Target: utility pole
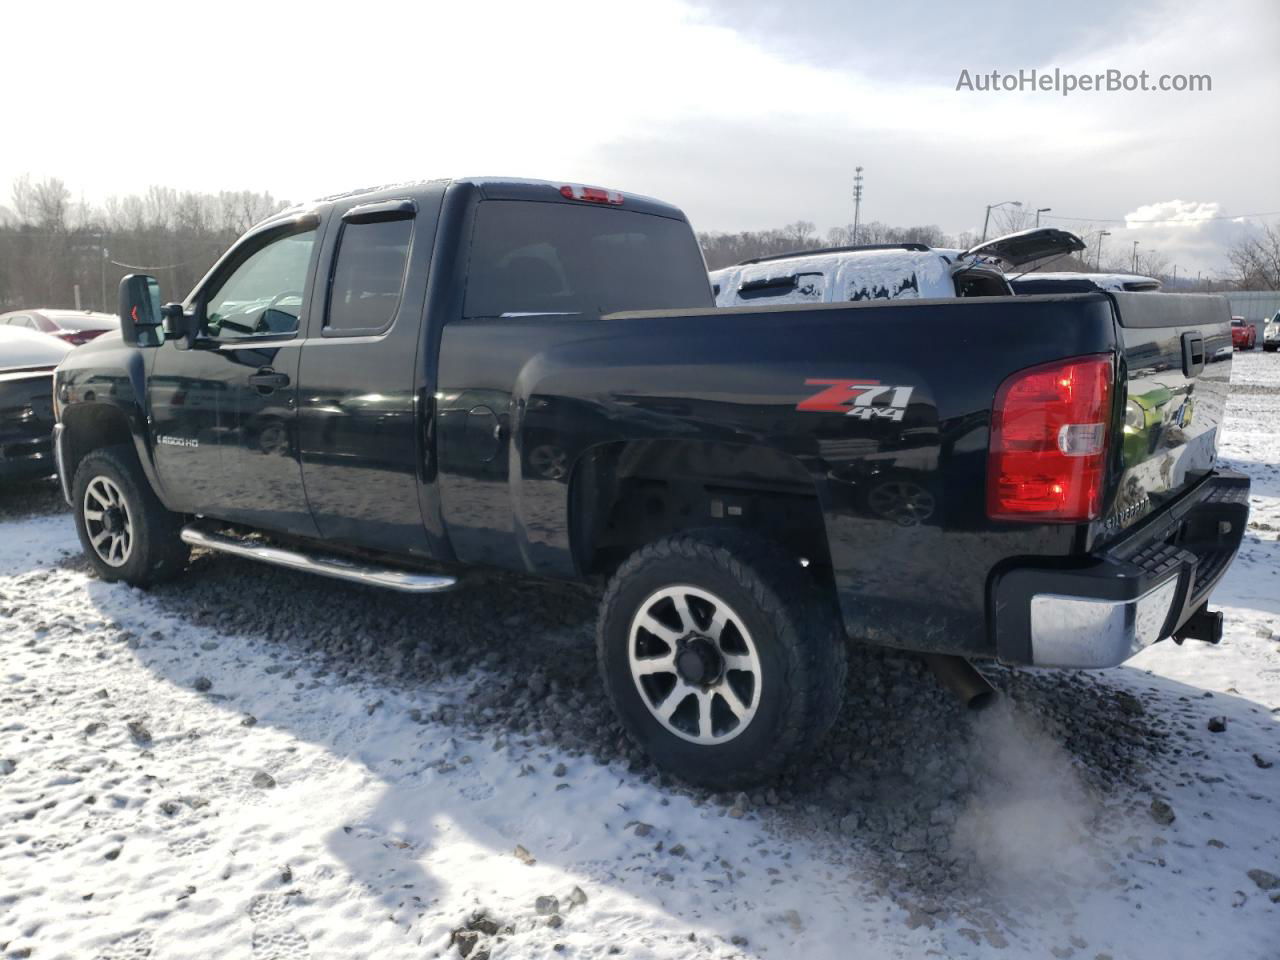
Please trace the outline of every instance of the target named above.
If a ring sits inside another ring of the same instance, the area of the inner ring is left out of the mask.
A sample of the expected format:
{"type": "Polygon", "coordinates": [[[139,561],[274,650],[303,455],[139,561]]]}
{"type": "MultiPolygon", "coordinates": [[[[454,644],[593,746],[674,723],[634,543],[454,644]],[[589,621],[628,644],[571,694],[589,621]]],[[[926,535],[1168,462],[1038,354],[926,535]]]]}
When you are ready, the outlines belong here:
{"type": "Polygon", "coordinates": [[[1022,206],[1021,201],[1005,201],[994,204],[987,205],[982,236],[982,241],[985,241],[987,238],[990,216],[992,210],[1005,205],[1022,206]]]}
{"type": "Polygon", "coordinates": [[[1100,264],[1102,244],[1102,238],[1111,235],[1110,231],[1103,230],[1099,232],[1097,255],[1095,265],[1095,269],[1100,272],[1100,264]]]}
{"type": "Polygon", "coordinates": [[[1136,273],[1136,252],[1140,242],[1134,239],[1133,243],[1133,247],[1131,269],[1131,273],[1136,273]]]}
{"type": "Polygon", "coordinates": [[[855,207],[855,211],[853,227],[852,245],[857,245],[859,237],[860,213],[860,208],[863,192],[863,166],[856,166],[854,179],[853,196],[855,207]]]}
{"type": "Polygon", "coordinates": [[[1040,217],[1041,213],[1047,212],[1051,212],[1051,208],[1037,208],[1035,214],[1035,225],[1038,229],[1040,225],[1040,217]]]}
{"type": "Polygon", "coordinates": [[[105,312],[109,312],[106,293],[106,269],[109,252],[102,244],[103,237],[99,236],[99,241],[101,249],[101,262],[100,266],[101,278],[101,305],[100,309],[105,312]]]}

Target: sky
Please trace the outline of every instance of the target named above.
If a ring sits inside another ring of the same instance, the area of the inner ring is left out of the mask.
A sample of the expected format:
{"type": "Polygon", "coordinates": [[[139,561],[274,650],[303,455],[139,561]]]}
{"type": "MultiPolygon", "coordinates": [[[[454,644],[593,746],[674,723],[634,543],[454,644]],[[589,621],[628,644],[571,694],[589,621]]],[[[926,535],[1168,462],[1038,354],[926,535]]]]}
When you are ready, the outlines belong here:
{"type": "Polygon", "coordinates": [[[659,197],[681,206],[699,230],[763,229],[804,218],[824,229],[852,221],[851,180],[856,164],[865,167],[864,219],[980,232],[986,205],[1009,200],[1051,209],[1042,222],[1087,232],[1108,228],[1107,249],[1158,251],[1185,273],[1223,269],[1225,247],[1259,222],[1232,218],[1280,211],[1280,7],[1274,0],[1097,2],[1082,0],[1045,12],[1003,0],[982,3],[713,0],[469,2],[267,4],[230,0],[218,3],[21,4],[5,10],[4,75],[28,79],[5,95],[0,127],[0,205],[16,175],[57,176],[89,203],[157,184],[192,190],[254,189],[295,201],[364,185],[430,177],[499,174],[591,183],[659,197]],[[963,69],[974,75],[1034,69],[1042,71],[1209,74],[1209,92],[987,92],[955,89],[963,69]]]}

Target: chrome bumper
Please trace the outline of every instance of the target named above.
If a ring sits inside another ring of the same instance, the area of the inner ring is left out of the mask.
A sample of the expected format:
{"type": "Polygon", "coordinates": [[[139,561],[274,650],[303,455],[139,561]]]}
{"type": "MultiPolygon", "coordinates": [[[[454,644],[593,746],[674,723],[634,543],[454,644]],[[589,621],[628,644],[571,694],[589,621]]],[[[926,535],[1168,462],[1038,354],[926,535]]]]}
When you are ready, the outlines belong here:
{"type": "Polygon", "coordinates": [[[1031,600],[1031,636],[1032,662],[1039,667],[1103,668],[1120,664],[1147,646],[1163,638],[1173,604],[1178,597],[1179,577],[1175,575],[1132,601],[1114,601],[1050,594],[1034,594],[1031,600]]]}
{"type": "Polygon", "coordinates": [[[1002,571],[993,578],[990,597],[996,653],[1001,662],[1016,665],[1092,669],[1116,666],[1152,643],[1177,634],[1204,606],[1238,550],[1248,522],[1250,482],[1246,476],[1221,470],[1185,496],[1104,549],[1069,565],[1033,562],[1002,571]]]}
{"type": "Polygon", "coordinates": [[[65,500],[69,506],[73,506],[71,492],[71,483],[65,465],[64,443],[65,433],[63,424],[59,423],[54,425],[53,436],[53,444],[56,467],[63,495],[65,500]]]}

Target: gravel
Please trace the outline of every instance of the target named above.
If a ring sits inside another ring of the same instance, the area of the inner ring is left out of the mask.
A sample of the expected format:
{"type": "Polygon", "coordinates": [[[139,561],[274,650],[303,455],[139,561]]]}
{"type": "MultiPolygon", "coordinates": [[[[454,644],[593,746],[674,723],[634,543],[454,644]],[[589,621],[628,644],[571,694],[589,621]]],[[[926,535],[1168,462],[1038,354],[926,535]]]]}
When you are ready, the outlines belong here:
{"type": "Polygon", "coordinates": [[[0,497],[0,521],[12,520],[64,511],[67,507],[62,497],[60,487],[55,477],[33,481],[5,484],[0,497]]]}
{"type": "MultiPolygon", "coordinates": [[[[951,842],[957,824],[970,819],[981,785],[996,776],[974,730],[977,719],[936,683],[919,657],[904,652],[853,645],[844,710],[831,733],[806,761],[751,794],[722,794],[686,787],[658,771],[628,739],[609,708],[596,669],[594,653],[597,592],[584,586],[477,571],[467,589],[424,599],[339,583],[198,550],[187,576],[148,591],[165,611],[202,626],[286,646],[318,671],[405,688],[428,685],[461,690],[454,702],[413,720],[449,722],[478,733],[531,735],[573,757],[624,765],[643,779],[721,808],[727,817],[766,817],[784,838],[790,831],[827,839],[835,856],[856,850],[878,866],[882,887],[908,905],[964,888],[980,890],[987,874],[1002,866],[975,854],[974,847],[951,842]]],[[[1127,792],[1156,793],[1159,766],[1181,735],[1166,716],[1153,716],[1139,691],[1117,689],[1096,673],[1015,671],[981,665],[1017,721],[1040,732],[1078,779],[1096,828],[1109,800],[1127,792]]],[[[66,509],[46,492],[30,495],[27,509],[66,509]]],[[[1149,813],[1158,823],[1172,823],[1173,810],[1156,800],[1149,813]]],[[[151,744],[143,722],[132,721],[128,730],[140,747],[151,744]]],[[[262,790],[275,785],[270,775],[260,770],[251,782],[262,790]]],[[[192,687],[207,692],[208,678],[194,677],[192,687]]],[[[528,864],[536,859],[520,846],[515,855],[528,864]]],[[[633,833],[645,837],[653,827],[637,823],[633,833]]],[[[69,557],[66,566],[84,567],[83,557],[69,557]]],[[[556,766],[555,777],[568,776],[568,767],[556,766]]]]}
{"type": "MultiPolygon", "coordinates": [[[[761,788],[758,796],[692,790],[658,772],[627,739],[606,702],[593,659],[597,595],[587,588],[487,573],[470,589],[424,600],[329,582],[217,555],[196,553],[189,577],[151,590],[151,596],[169,611],[198,624],[287,645],[332,673],[408,687],[466,678],[458,700],[419,720],[445,720],[491,735],[501,730],[532,735],[574,757],[622,763],[643,778],[720,807],[729,817],[766,816],[781,830],[829,837],[834,850],[871,852],[887,888],[904,898],[942,896],[962,886],[974,886],[993,864],[981,865],[967,849],[948,843],[953,827],[973,800],[977,768],[985,761],[975,754],[973,717],[936,684],[921,661],[911,654],[854,646],[844,710],[831,734],[806,762],[761,788]]],[[[1153,764],[1170,746],[1167,722],[1151,720],[1139,694],[1114,689],[1090,673],[1012,671],[983,667],[1017,712],[1064,750],[1090,795],[1104,797],[1122,787],[1143,787],[1153,764]]],[[[653,827],[637,822],[632,833],[648,837],[653,827]]],[[[527,863],[535,858],[521,847],[516,855],[527,863]]]]}
{"type": "Polygon", "coordinates": [[[1260,890],[1267,891],[1280,889],[1280,877],[1268,871],[1260,869],[1252,869],[1246,872],[1249,877],[1256,885],[1260,890]]]}

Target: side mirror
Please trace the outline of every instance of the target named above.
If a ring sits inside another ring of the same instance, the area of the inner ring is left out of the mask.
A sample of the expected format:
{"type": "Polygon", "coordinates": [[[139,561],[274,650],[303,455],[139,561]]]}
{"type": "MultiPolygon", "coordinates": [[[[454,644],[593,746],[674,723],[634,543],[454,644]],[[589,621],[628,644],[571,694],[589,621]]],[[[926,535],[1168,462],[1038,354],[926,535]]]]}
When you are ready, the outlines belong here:
{"type": "Polygon", "coordinates": [[[166,342],[172,342],[177,349],[184,350],[194,349],[201,330],[203,310],[202,303],[197,304],[197,312],[190,314],[185,312],[181,303],[167,303],[161,309],[166,342]]]}
{"type": "Polygon", "coordinates": [[[122,337],[127,345],[142,347],[155,347],[162,342],[160,327],[162,322],[160,288],[158,282],[152,276],[131,274],[121,280],[119,288],[119,315],[122,337]]]}

